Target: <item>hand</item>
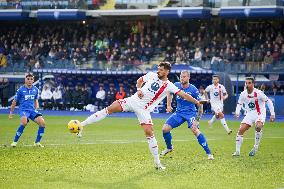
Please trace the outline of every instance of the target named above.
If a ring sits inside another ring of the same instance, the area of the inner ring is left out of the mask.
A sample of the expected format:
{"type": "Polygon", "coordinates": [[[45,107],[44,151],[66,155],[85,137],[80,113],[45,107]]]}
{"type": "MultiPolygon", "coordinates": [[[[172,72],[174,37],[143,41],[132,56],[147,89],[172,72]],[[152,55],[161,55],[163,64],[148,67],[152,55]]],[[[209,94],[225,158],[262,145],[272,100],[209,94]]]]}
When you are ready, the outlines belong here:
{"type": "Polygon", "coordinates": [[[237,120],[240,116],[239,114],[235,114],[234,116],[237,120]]]}
{"type": "Polygon", "coordinates": [[[167,106],[166,111],[167,113],[171,113],[173,109],[171,106],[167,106]]]}
{"type": "Polygon", "coordinates": [[[274,122],[275,120],[275,115],[271,115],[270,118],[270,122],[274,122]]]}
{"type": "Polygon", "coordinates": [[[12,119],[13,117],[13,113],[10,112],[8,117],[10,118],[8,119],[12,119]]]}
{"type": "Polygon", "coordinates": [[[140,90],[138,90],[137,93],[138,96],[141,100],[144,96],[144,95],[142,91],[140,90]]]}
{"type": "Polygon", "coordinates": [[[200,103],[200,101],[197,101],[196,105],[199,107],[203,104],[200,103]]]}

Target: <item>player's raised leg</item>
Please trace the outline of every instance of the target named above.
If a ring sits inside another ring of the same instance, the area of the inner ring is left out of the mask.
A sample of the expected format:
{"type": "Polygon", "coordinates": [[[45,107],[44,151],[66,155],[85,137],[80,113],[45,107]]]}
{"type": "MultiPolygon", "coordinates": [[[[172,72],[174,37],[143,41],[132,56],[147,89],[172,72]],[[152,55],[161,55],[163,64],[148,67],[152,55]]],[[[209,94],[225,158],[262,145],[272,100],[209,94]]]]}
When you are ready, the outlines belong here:
{"type": "Polygon", "coordinates": [[[239,156],[240,154],[241,144],[242,146],[243,140],[243,136],[246,131],[250,128],[250,125],[246,124],[247,123],[242,123],[240,126],[239,130],[236,136],[236,149],[234,153],[231,155],[235,156],[239,156]]]}
{"type": "Polygon", "coordinates": [[[45,128],[45,122],[42,116],[37,116],[39,117],[36,117],[34,121],[38,124],[39,127],[38,130],[36,138],[34,145],[34,146],[39,147],[44,147],[40,142],[44,134],[45,128]]]}
{"type": "Polygon", "coordinates": [[[215,113],[210,120],[208,121],[208,125],[210,128],[217,119],[215,113]]]}
{"type": "Polygon", "coordinates": [[[21,116],[20,121],[21,123],[16,132],[13,142],[11,144],[12,147],[16,147],[17,143],[19,139],[23,133],[26,126],[27,126],[28,120],[26,116],[21,116]]]}
{"type": "Polygon", "coordinates": [[[214,159],[213,155],[212,155],[208,145],[207,141],[205,137],[198,128],[198,123],[197,121],[193,121],[192,126],[190,127],[192,131],[192,132],[196,137],[198,141],[198,142],[202,148],[203,148],[207,155],[209,160],[213,160],[214,159]]]}
{"type": "Polygon", "coordinates": [[[256,153],[259,147],[260,141],[262,137],[262,133],[263,123],[259,121],[259,122],[256,123],[255,134],[255,142],[254,146],[251,151],[250,150],[249,156],[254,156],[256,153]]]}
{"type": "Polygon", "coordinates": [[[81,122],[81,127],[80,132],[77,134],[79,138],[80,137],[82,136],[83,128],[83,127],[92,123],[94,123],[102,120],[108,116],[109,115],[116,112],[122,112],[123,110],[120,101],[114,101],[111,105],[99,111],[98,111],[90,116],[88,118],[81,122]]]}
{"type": "Polygon", "coordinates": [[[159,157],[158,146],[157,141],[154,135],[153,129],[153,125],[151,124],[143,124],[142,122],[141,126],[143,129],[148,142],[150,151],[152,154],[154,158],[154,161],[156,169],[159,169],[164,170],[165,168],[161,163],[159,157]]]}

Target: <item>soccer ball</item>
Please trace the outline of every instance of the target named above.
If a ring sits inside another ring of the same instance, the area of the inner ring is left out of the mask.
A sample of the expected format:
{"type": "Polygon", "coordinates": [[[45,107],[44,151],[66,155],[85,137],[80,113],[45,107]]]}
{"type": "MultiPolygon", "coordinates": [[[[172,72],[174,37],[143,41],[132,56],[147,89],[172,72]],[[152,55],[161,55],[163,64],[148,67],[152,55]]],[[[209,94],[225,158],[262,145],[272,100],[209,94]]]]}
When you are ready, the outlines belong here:
{"type": "Polygon", "coordinates": [[[81,125],[80,121],[76,120],[71,120],[70,122],[69,120],[68,126],[67,124],[68,130],[72,133],[78,133],[81,129],[81,125]]]}

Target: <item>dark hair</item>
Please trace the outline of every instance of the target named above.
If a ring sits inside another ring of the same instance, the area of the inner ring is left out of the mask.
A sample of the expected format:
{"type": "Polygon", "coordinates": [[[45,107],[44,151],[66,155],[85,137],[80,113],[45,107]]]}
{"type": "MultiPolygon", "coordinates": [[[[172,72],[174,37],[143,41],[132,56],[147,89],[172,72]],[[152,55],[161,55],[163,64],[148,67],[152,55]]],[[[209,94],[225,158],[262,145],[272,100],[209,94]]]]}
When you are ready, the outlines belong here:
{"type": "Polygon", "coordinates": [[[165,69],[170,71],[171,69],[171,64],[168,62],[160,62],[158,66],[161,67],[163,66],[165,69]]]}
{"type": "Polygon", "coordinates": [[[35,76],[31,73],[26,73],[25,78],[29,77],[33,77],[35,76]]]}
{"type": "Polygon", "coordinates": [[[253,84],[255,81],[254,77],[246,77],[245,80],[251,80],[253,84]]]}
{"type": "Polygon", "coordinates": [[[212,78],[217,77],[219,80],[220,78],[220,76],[215,74],[215,75],[212,76],[212,78]]]}

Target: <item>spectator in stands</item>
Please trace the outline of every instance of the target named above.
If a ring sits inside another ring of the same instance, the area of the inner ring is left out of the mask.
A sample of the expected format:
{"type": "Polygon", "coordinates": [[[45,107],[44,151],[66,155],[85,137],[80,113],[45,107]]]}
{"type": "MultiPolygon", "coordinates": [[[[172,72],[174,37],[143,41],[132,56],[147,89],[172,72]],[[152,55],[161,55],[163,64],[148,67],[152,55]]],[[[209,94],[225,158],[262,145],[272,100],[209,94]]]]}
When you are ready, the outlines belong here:
{"type": "Polygon", "coordinates": [[[0,78],[0,94],[1,106],[4,107],[8,107],[9,90],[9,80],[6,78],[0,78]]]}
{"type": "Polygon", "coordinates": [[[60,91],[59,87],[56,87],[54,91],[53,92],[53,105],[54,109],[58,110],[62,110],[63,101],[61,89],[60,91]]]}
{"type": "Polygon", "coordinates": [[[264,71],[268,68],[269,68],[271,64],[272,66],[273,58],[271,55],[271,52],[269,51],[267,51],[263,61],[262,67],[262,71],[264,71]]]}
{"type": "Polygon", "coordinates": [[[45,85],[41,93],[41,99],[42,101],[43,109],[52,109],[52,101],[53,93],[52,93],[50,88],[46,85],[45,85]]]}
{"type": "Polygon", "coordinates": [[[98,110],[100,110],[104,108],[104,104],[106,95],[105,89],[104,91],[103,86],[101,86],[100,85],[99,90],[96,94],[96,98],[98,107],[98,110]]]}
{"type": "Polygon", "coordinates": [[[116,92],[113,85],[110,85],[110,87],[108,91],[107,92],[106,97],[106,101],[108,106],[116,99],[115,96],[116,96],[116,92]]]}
{"type": "Polygon", "coordinates": [[[64,109],[69,110],[70,110],[73,104],[72,102],[73,102],[72,90],[71,90],[69,86],[66,86],[65,89],[63,97],[65,107],[64,108],[64,109]]]}
{"type": "Polygon", "coordinates": [[[123,86],[120,86],[119,90],[116,94],[115,98],[117,99],[115,100],[124,99],[126,96],[126,94],[124,90],[123,86]]]}
{"type": "Polygon", "coordinates": [[[4,54],[4,49],[2,48],[0,48],[0,69],[2,67],[6,68],[4,67],[7,67],[7,59],[5,55],[4,54]]]}
{"type": "Polygon", "coordinates": [[[89,90],[87,86],[84,87],[83,85],[81,88],[82,93],[81,96],[81,100],[83,103],[84,108],[86,106],[90,103],[91,92],[91,90],[89,94],[89,91],[87,90],[89,90]]]}
{"type": "Polygon", "coordinates": [[[202,51],[201,53],[200,48],[196,48],[195,51],[193,63],[194,66],[200,66],[201,65],[202,55],[202,51]]]}
{"type": "Polygon", "coordinates": [[[83,110],[84,99],[81,98],[82,94],[82,92],[81,88],[77,85],[76,84],[75,89],[72,93],[72,107],[73,107],[75,108],[71,110],[79,111],[77,110],[83,110]]]}

